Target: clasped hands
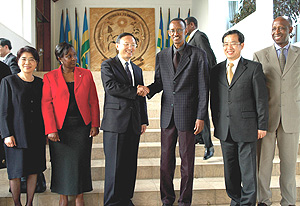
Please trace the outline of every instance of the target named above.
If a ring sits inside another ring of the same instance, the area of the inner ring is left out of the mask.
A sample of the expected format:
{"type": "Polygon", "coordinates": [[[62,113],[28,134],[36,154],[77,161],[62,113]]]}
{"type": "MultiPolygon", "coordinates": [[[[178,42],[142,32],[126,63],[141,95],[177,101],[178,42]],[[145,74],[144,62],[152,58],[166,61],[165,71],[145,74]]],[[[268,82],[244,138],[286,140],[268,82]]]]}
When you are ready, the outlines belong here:
{"type": "Polygon", "coordinates": [[[137,95],[144,97],[150,92],[149,88],[145,86],[141,85],[138,85],[137,88],[137,95]]]}

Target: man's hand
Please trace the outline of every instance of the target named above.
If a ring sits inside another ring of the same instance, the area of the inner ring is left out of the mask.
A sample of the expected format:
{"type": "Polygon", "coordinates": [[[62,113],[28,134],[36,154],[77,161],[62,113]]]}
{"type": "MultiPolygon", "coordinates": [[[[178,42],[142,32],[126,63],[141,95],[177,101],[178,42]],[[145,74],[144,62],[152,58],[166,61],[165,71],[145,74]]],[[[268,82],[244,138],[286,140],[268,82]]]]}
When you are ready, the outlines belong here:
{"type": "Polygon", "coordinates": [[[138,85],[137,88],[137,93],[140,97],[141,96],[145,97],[150,91],[148,87],[140,85],[138,85]]]}
{"type": "Polygon", "coordinates": [[[141,136],[144,132],[145,133],[147,126],[148,125],[144,124],[142,125],[141,126],[141,136]]]}
{"type": "Polygon", "coordinates": [[[266,137],[266,134],[267,132],[263,130],[258,130],[258,139],[262,139],[265,135],[266,137]]]}
{"type": "Polygon", "coordinates": [[[195,123],[194,132],[195,135],[199,134],[203,129],[204,127],[204,120],[201,120],[197,119],[195,123]]]}
{"type": "Polygon", "coordinates": [[[16,144],[14,136],[10,136],[5,138],[4,139],[4,143],[5,143],[7,147],[12,147],[16,146],[16,144]]]}

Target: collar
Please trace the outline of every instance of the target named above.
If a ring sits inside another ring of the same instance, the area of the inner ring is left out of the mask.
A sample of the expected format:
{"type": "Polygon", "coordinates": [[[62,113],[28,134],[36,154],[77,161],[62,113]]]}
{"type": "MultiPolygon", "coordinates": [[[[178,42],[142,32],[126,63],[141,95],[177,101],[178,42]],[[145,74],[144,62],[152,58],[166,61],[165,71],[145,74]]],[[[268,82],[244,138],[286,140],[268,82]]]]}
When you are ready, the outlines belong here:
{"type": "MultiPolygon", "coordinates": [[[[276,51],[280,50],[282,47],[281,47],[275,43],[274,44],[276,51]]],[[[288,52],[289,46],[290,48],[290,43],[287,44],[287,45],[282,48],[285,48],[288,52]]]]}
{"type": "MultiPolygon", "coordinates": [[[[120,55],[119,53],[118,56],[118,57],[121,62],[121,63],[125,69],[125,64],[127,61],[123,59],[120,55]]],[[[128,61],[129,65],[131,64],[130,61],[131,60],[128,61]]]]}
{"type": "Polygon", "coordinates": [[[189,38],[188,40],[189,42],[198,30],[197,28],[193,30],[189,36],[189,38]]]}
{"type": "Polygon", "coordinates": [[[182,55],[182,51],[184,50],[186,44],[184,41],[184,43],[181,47],[177,49],[173,43],[173,54],[174,54],[178,51],[180,55],[182,55]]]}
{"type": "Polygon", "coordinates": [[[5,56],[3,58],[4,61],[8,56],[9,55],[12,53],[10,52],[5,56]]]}

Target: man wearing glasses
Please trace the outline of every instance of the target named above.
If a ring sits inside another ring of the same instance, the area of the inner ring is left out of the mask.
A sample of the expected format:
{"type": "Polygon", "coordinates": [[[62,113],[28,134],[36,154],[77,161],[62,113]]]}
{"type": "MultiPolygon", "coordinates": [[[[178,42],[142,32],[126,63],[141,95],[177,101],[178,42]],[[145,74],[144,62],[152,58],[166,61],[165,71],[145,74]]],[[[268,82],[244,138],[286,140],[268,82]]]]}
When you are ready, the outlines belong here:
{"type": "Polygon", "coordinates": [[[143,77],[141,68],[132,63],[131,59],[137,47],[135,37],[130,33],[122,33],[117,37],[116,44],[116,48],[118,51],[118,55],[103,62],[101,66],[101,77],[105,93],[104,112],[101,127],[103,131],[103,139],[105,158],[105,175],[104,206],[133,206],[131,199],[133,196],[136,178],[137,164],[137,158],[140,135],[144,133],[148,124],[147,110],[145,97],[138,96],[143,94],[143,89],[137,85],[143,85],[143,77]]]}
{"type": "Polygon", "coordinates": [[[211,95],[211,106],[212,118],[215,129],[214,136],[220,139],[224,164],[224,170],[226,189],[228,195],[231,199],[231,206],[244,205],[255,206],[257,189],[256,178],[256,153],[257,139],[263,138],[266,134],[268,123],[268,95],[265,78],[261,64],[245,59],[241,56],[241,52],[244,46],[244,37],[242,33],[237,30],[231,30],[224,34],[222,40],[224,53],[228,59],[216,65],[211,71],[210,83],[211,95]]]}
{"type": "Polygon", "coordinates": [[[181,159],[181,178],[180,195],[178,202],[178,206],[191,206],[192,196],[195,150],[195,135],[201,132],[204,126],[204,121],[207,117],[208,91],[208,86],[209,74],[206,54],[203,50],[185,43],[186,25],[184,19],[176,18],[170,22],[169,29],[169,34],[174,42],[173,46],[163,50],[157,54],[156,59],[155,78],[154,83],[145,88],[149,93],[147,98],[151,98],[157,93],[163,90],[161,104],[161,156],[160,179],[160,185],[161,199],[164,206],[172,206],[175,200],[175,195],[173,181],[176,164],[175,153],[177,138],[179,142],[179,151],[181,159]]]}

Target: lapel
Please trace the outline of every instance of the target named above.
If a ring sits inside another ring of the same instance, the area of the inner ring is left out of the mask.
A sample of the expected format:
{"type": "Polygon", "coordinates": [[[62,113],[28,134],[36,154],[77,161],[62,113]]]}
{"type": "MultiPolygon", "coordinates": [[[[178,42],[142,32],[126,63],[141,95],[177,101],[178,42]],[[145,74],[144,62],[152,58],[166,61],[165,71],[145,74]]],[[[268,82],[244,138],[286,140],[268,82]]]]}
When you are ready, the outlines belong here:
{"type": "Polygon", "coordinates": [[[57,69],[57,77],[56,82],[57,80],[57,85],[62,85],[60,86],[63,91],[68,94],[69,94],[69,92],[65,79],[64,79],[61,66],[57,69]]]}
{"type": "Polygon", "coordinates": [[[170,46],[166,52],[167,52],[166,61],[169,72],[171,74],[170,76],[174,78],[175,72],[174,73],[173,58],[172,60],[173,54],[172,55],[173,51],[173,48],[172,50],[173,45],[171,46],[170,46]]]}
{"type": "Polygon", "coordinates": [[[247,61],[245,61],[241,56],[241,60],[240,58],[238,65],[234,74],[233,77],[231,84],[230,83],[229,87],[232,87],[239,78],[244,72],[247,68],[247,61]]]}
{"type": "Polygon", "coordinates": [[[78,67],[75,67],[74,74],[74,92],[76,92],[77,88],[78,88],[82,81],[83,77],[84,74],[80,70],[78,67]]]}
{"type": "Polygon", "coordinates": [[[134,85],[136,86],[142,83],[140,83],[140,78],[138,74],[139,74],[138,71],[138,67],[134,64],[131,62],[130,61],[133,71],[135,84],[134,85]]]}
{"type": "Polygon", "coordinates": [[[274,44],[273,47],[272,45],[268,51],[267,51],[266,55],[266,59],[270,64],[272,69],[273,68],[280,77],[282,74],[280,67],[279,62],[277,55],[277,54],[274,44]]]}
{"type": "Polygon", "coordinates": [[[297,48],[296,50],[291,44],[289,49],[287,58],[285,67],[284,68],[282,76],[283,76],[289,71],[296,60],[298,58],[299,54],[297,52],[297,48]]]}
{"type": "MultiPolygon", "coordinates": [[[[186,67],[190,61],[191,50],[189,45],[187,44],[186,44],[184,49],[182,53],[183,53],[183,54],[178,65],[174,78],[175,79],[181,74],[186,67]]],[[[173,71],[174,73],[174,68],[173,71]]]]}
{"type": "Polygon", "coordinates": [[[219,81],[223,84],[229,86],[228,84],[227,77],[227,73],[226,60],[220,63],[219,77],[219,81]]]}
{"type": "Polygon", "coordinates": [[[112,59],[114,59],[115,65],[115,69],[120,72],[123,77],[126,81],[127,82],[129,83],[129,80],[126,72],[119,58],[117,57],[119,56],[116,56],[112,59]]]}

